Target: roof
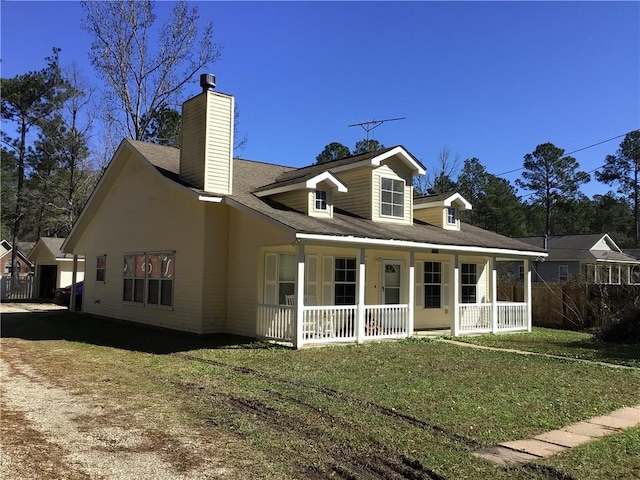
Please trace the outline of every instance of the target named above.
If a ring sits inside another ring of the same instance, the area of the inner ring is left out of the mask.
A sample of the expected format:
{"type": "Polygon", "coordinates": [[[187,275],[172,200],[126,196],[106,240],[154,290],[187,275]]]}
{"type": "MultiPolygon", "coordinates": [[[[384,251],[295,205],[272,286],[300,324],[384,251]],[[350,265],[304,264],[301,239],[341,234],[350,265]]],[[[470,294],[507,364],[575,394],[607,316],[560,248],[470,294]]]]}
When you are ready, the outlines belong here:
{"type": "MultiPolygon", "coordinates": [[[[621,251],[609,236],[605,233],[591,234],[552,236],[547,237],[547,247],[549,255],[545,261],[580,261],[584,262],[603,261],[620,262],[639,263],[640,261],[633,257],[621,251]],[[603,239],[612,248],[608,250],[601,249],[597,250],[593,248],[603,239]]],[[[518,239],[533,246],[544,247],[544,236],[536,236],[534,237],[524,237],[518,239]]]]}
{"type": "MultiPolygon", "coordinates": [[[[39,241],[38,241],[35,246],[42,245],[45,247],[56,260],[69,260],[73,259],[73,254],[69,253],[64,253],[62,250],[62,246],[66,238],[48,237],[40,237],[39,241]]],[[[29,257],[36,252],[36,246],[31,250],[29,257]]],[[[78,258],[83,260],[84,256],[83,255],[79,255],[78,258]]]]}
{"type": "MultiPolygon", "coordinates": [[[[18,242],[17,256],[27,263],[31,266],[34,266],[28,259],[26,254],[25,254],[23,249],[27,248],[33,245],[28,242],[18,242]]],[[[11,243],[4,239],[0,240],[0,257],[3,257],[13,251],[11,243]]]]}
{"type": "MultiPolygon", "coordinates": [[[[295,179],[296,183],[308,175],[313,176],[330,169],[338,163],[342,165],[348,159],[341,159],[299,169],[250,160],[234,159],[233,172],[233,194],[225,197],[231,204],[236,203],[246,208],[298,233],[386,240],[395,240],[456,246],[494,248],[524,252],[545,253],[541,247],[533,247],[525,243],[463,223],[460,231],[445,230],[439,227],[416,220],[411,224],[378,223],[335,208],[333,218],[312,217],[277,203],[267,198],[260,198],[253,193],[261,187],[273,184],[281,180],[287,181],[295,179]]],[[[155,145],[131,140],[130,145],[146,158],[161,174],[174,181],[179,173],[179,149],[155,145]]],[[[348,158],[368,159],[381,152],[374,152],[348,158]]],[[[187,187],[198,193],[207,194],[193,187],[187,187]]]]}

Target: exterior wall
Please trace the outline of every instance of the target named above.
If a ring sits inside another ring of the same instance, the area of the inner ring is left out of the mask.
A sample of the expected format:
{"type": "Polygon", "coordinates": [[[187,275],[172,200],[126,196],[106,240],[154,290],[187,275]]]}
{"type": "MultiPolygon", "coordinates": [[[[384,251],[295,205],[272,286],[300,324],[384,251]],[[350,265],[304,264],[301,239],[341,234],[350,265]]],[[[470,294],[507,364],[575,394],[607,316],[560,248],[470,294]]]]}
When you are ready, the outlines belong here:
{"type": "Polygon", "coordinates": [[[413,203],[413,189],[412,184],[413,178],[411,174],[403,163],[397,160],[389,159],[381,166],[373,170],[372,183],[373,183],[372,192],[372,217],[374,221],[401,223],[411,223],[413,218],[412,211],[413,203]],[[404,196],[404,206],[403,210],[404,216],[402,219],[380,215],[380,189],[382,177],[397,179],[405,181],[404,196]]]}
{"type": "Polygon", "coordinates": [[[300,189],[277,194],[269,197],[274,201],[296,210],[300,212],[307,213],[309,212],[310,204],[310,194],[308,189],[300,189]]]}
{"type": "Polygon", "coordinates": [[[209,192],[224,194],[230,194],[232,190],[232,183],[233,109],[233,97],[215,92],[206,91],[184,103],[183,108],[183,131],[180,168],[180,177],[192,184],[209,192]]]}
{"type": "Polygon", "coordinates": [[[228,259],[227,332],[240,335],[255,336],[256,332],[256,322],[257,302],[261,300],[262,292],[259,288],[263,274],[264,259],[261,250],[261,246],[272,245],[288,245],[293,250],[292,244],[294,237],[287,234],[257,217],[236,209],[229,209],[229,243],[230,247],[228,259]]]}
{"type": "Polygon", "coordinates": [[[227,325],[227,307],[228,285],[227,281],[229,264],[228,254],[229,250],[229,225],[230,209],[227,205],[214,203],[205,203],[204,273],[204,279],[202,287],[203,315],[203,333],[217,333],[226,331],[227,325]]]}
{"type": "Polygon", "coordinates": [[[336,194],[333,198],[334,206],[368,219],[372,219],[372,170],[369,166],[337,173],[336,177],[348,187],[348,193],[336,194]]]}
{"type": "Polygon", "coordinates": [[[85,253],[86,265],[83,299],[83,310],[93,314],[197,333],[202,332],[202,290],[203,276],[204,202],[200,202],[181,188],[170,183],[132,155],[127,155],[126,162],[110,190],[105,196],[77,244],[75,253],[85,253]],[[175,251],[175,263],[173,287],[173,308],[127,304],[122,301],[124,255],[130,253],[156,252],[175,251]],[[105,282],[96,282],[96,255],[106,255],[105,282]]]}
{"type": "Polygon", "coordinates": [[[545,261],[543,262],[536,262],[534,266],[535,268],[532,277],[532,281],[537,282],[543,281],[550,282],[559,282],[559,265],[568,265],[568,275],[570,280],[573,277],[581,274],[581,269],[580,262],[574,261],[561,261],[557,262],[553,261],[545,261]]]}
{"type": "MultiPolygon", "coordinates": [[[[57,272],[58,272],[57,287],[59,288],[69,286],[72,284],[73,268],[73,259],[57,262],[58,267],[57,272]]],[[[80,282],[84,280],[84,261],[78,261],[78,270],[76,274],[76,282],[80,282]]]]}
{"type": "Polygon", "coordinates": [[[413,212],[413,217],[421,221],[434,225],[442,227],[445,221],[444,216],[444,210],[440,207],[432,207],[434,208],[415,209],[413,212]]]}
{"type": "MultiPolygon", "coordinates": [[[[5,272],[6,268],[6,264],[11,262],[12,255],[10,250],[0,257],[0,276],[8,276],[12,275],[8,272],[5,272]]],[[[28,263],[20,256],[18,256],[17,259],[21,267],[19,276],[25,276],[33,272],[28,263]]]]}

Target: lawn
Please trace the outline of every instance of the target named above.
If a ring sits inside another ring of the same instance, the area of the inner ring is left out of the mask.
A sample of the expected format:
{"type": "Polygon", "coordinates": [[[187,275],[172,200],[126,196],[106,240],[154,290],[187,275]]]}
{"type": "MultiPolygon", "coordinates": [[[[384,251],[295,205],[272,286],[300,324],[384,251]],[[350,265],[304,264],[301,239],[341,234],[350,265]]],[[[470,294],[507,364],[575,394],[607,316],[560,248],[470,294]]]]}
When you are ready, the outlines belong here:
{"type": "Polygon", "coordinates": [[[244,475],[277,478],[587,479],[608,478],[636,478],[640,472],[640,456],[630,454],[640,448],[640,429],[633,429],[527,466],[506,468],[490,464],[471,455],[474,450],[508,440],[522,439],[622,407],[640,404],[640,370],[621,369],[456,346],[432,340],[410,340],[343,347],[314,348],[297,351],[231,337],[200,339],[105,322],[69,314],[38,317],[33,323],[3,321],[3,345],[15,339],[38,372],[66,384],[95,389],[134,414],[152,415],[160,425],[169,416],[202,431],[204,436],[232,438],[241,448],[220,452],[230,465],[250,464],[244,475]]]}
{"type": "Polygon", "coordinates": [[[478,345],[521,350],[603,362],[638,367],[640,368],[640,344],[620,344],[606,343],[595,340],[590,333],[550,329],[546,328],[534,327],[532,333],[520,333],[505,335],[491,335],[457,338],[459,340],[478,345]]]}

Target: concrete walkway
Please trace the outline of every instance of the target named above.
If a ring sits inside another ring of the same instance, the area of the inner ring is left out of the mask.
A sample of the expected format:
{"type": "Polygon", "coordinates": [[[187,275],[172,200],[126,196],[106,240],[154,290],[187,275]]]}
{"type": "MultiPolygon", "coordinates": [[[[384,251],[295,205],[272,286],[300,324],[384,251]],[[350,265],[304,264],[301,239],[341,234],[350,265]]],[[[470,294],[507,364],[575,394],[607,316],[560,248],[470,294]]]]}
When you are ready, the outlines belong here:
{"type": "Polygon", "coordinates": [[[527,351],[505,348],[487,346],[458,341],[454,340],[440,339],[440,341],[454,345],[466,347],[486,350],[506,352],[530,356],[539,356],[556,359],[603,366],[619,369],[623,369],[640,370],[640,368],[631,366],[610,363],[591,360],[551,354],[527,351]]]}
{"type": "Polygon", "coordinates": [[[560,429],[541,434],[529,439],[504,442],[495,447],[491,447],[474,452],[475,456],[503,465],[510,465],[526,463],[531,461],[548,457],[565,451],[571,448],[591,441],[598,438],[610,435],[625,429],[640,425],[640,404],[639,406],[623,408],[602,416],[595,417],[560,429]]]}

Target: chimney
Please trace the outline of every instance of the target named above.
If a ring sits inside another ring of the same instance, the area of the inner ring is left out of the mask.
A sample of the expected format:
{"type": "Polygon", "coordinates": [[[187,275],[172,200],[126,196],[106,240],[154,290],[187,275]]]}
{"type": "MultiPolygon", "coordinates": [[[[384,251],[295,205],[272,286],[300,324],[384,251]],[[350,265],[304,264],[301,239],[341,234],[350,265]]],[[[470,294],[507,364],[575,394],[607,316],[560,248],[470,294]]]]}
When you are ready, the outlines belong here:
{"type": "Polygon", "coordinates": [[[183,103],[182,110],[182,121],[180,163],[180,178],[198,188],[210,193],[228,195],[232,194],[233,159],[234,96],[228,95],[214,91],[215,85],[215,76],[211,74],[202,74],[199,79],[203,92],[183,103]]]}

